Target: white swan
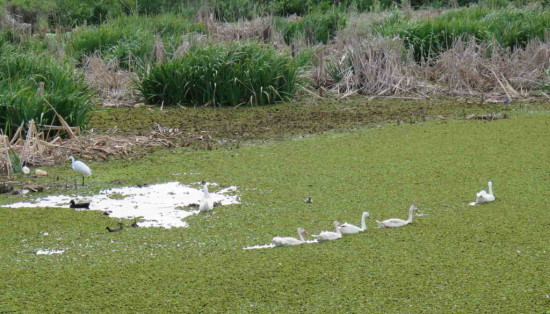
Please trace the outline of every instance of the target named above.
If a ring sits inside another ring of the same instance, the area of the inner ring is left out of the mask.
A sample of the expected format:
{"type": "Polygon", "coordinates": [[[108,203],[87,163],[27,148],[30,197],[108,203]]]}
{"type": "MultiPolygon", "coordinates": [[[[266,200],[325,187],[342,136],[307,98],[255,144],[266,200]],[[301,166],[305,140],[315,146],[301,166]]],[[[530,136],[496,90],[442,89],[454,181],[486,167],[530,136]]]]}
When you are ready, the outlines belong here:
{"type": "Polygon", "coordinates": [[[357,233],[365,231],[367,227],[365,219],[368,218],[370,219],[370,215],[369,212],[363,212],[361,219],[361,227],[351,224],[346,222],[340,225],[339,226],[339,230],[340,230],[342,234],[350,234],[357,233]]]}
{"type": "Polygon", "coordinates": [[[333,223],[334,229],[335,227],[335,232],[331,231],[322,231],[319,235],[315,235],[312,237],[316,237],[319,242],[334,240],[340,239],[342,236],[342,234],[339,228],[340,223],[338,221],[334,221],[333,223]]]}
{"type": "Polygon", "coordinates": [[[299,239],[291,237],[275,237],[272,239],[272,243],[277,247],[282,246],[289,246],[298,245],[304,243],[305,241],[303,234],[307,234],[307,230],[306,232],[303,228],[298,228],[297,230],[299,239]]]}
{"type": "Polygon", "coordinates": [[[401,227],[409,224],[412,223],[413,217],[413,213],[414,211],[418,211],[418,208],[413,205],[412,205],[409,210],[408,219],[406,220],[395,218],[388,219],[381,222],[377,220],[378,225],[379,223],[379,228],[386,228],[401,227]]]}
{"type": "Polygon", "coordinates": [[[476,194],[476,201],[471,203],[470,204],[470,205],[474,205],[479,204],[490,202],[495,200],[495,197],[493,193],[492,186],[492,181],[488,181],[488,187],[489,191],[488,193],[484,190],[482,190],[476,194]]]}
{"type": "Polygon", "coordinates": [[[205,183],[202,188],[203,192],[203,198],[200,202],[199,208],[199,212],[205,212],[210,211],[214,208],[214,203],[212,198],[209,193],[207,185],[207,183],[205,183]]]}

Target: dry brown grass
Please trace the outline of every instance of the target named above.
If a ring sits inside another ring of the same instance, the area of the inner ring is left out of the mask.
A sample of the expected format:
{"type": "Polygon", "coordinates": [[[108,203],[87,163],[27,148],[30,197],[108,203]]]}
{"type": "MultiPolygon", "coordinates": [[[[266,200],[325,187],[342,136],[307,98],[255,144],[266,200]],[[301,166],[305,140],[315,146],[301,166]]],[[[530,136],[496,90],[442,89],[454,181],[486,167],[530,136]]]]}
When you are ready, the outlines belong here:
{"type": "Polygon", "coordinates": [[[265,43],[278,43],[282,42],[282,37],[275,30],[273,19],[270,17],[262,17],[251,20],[242,20],[235,23],[226,23],[212,22],[208,23],[210,35],[211,39],[217,41],[228,41],[251,40],[256,40],[265,43]]]}
{"type": "Polygon", "coordinates": [[[22,22],[18,21],[15,17],[5,10],[3,16],[0,16],[0,24],[1,28],[9,30],[12,34],[13,38],[21,42],[31,36],[32,32],[32,24],[22,22]]]}
{"type": "Polygon", "coordinates": [[[435,87],[420,79],[417,74],[420,70],[420,66],[415,63],[411,55],[403,54],[404,48],[403,40],[396,38],[392,39],[384,38],[371,38],[361,39],[357,38],[353,40],[342,39],[325,52],[312,76],[314,83],[319,87],[327,88],[343,95],[350,95],[356,93],[380,96],[403,94],[419,94],[426,98],[426,93],[432,92],[435,87]]]}
{"type": "Polygon", "coordinates": [[[10,151],[18,155],[21,163],[31,166],[52,165],[65,162],[69,155],[79,156],[79,158],[92,160],[114,158],[126,158],[139,147],[178,147],[193,146],[202,149],[211,149],[216,145],[213,139],[205,132],[195,132],[185,133],[177,128],[167,128],[157,124],[145,135],[117,135],[116,128],[107,135],[88,134],[84,136],[65,138],[61,137],[65,133],[70,132],[70,129],[58,128],[59,133],[51,137],[48,129],[40,128],[31,120],[23,132],[23,126],[11,140],[6,136],[0,134],[0,173],[9,175],[13,174],[13,167],[9,155],[10,151]]]}
{"type": "Polygon", "coordinates": [[[488,44],[480,44],[472,39],[467,41],[460,40],[456,42],[453,48],[442,54],[433,67],[430,68],[430,79],[442,85],[448,94],[475,94],[484,93],[505,94],[509,99],[529,96],[531,92],[539,87],[539,82],[547,80],[544,70],[550,68],[550,43],[537,40],[531,40],[524,49],[504,49],[495,42],[488,44]]]}
{"type": "Polygon", "coordinates": [[[376,38],[340,37],[338,41],[318,54],[319,63],[309,76],[317,89],[331,90],[343,96],[357,93],[366,95],[379,96],[411,95],[425,97],[435,93],[449,95],[486,95],[495,99],[506,97],[510,99],[529,97],[539,88],[541,82],[549,82],[544,70],[550,68],[550,41],[533,40],[524,48],[504,49],[495,42],[481,45],[474,40],[458,40],[451,49],[442,54],[437,60],[420,64],[414,61],[413,56],[407,54],[402,39],[376,38]]]}
{"type": "Polygon", "coordinates": [[[94,54],[84,59],[84,71],[86,80],[91,87],[97,91],[98,95],[102,100],[105,105],[118,105],[120,103],[126,103],[135,99],[135,92],[132,86],[137,76],[135,73],[120,69],[119,62],[117,59],[105,60],[98,54],[94,54]]]}

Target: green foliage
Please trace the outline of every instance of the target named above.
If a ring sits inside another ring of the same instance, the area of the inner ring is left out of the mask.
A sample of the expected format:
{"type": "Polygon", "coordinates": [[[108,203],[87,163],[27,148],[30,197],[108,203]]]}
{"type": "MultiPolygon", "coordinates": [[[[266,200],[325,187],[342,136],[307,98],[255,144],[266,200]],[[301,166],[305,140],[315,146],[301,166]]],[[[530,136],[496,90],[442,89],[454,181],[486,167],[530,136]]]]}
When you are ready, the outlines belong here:
{"type": "Polygon", "coordinates": [[[442,52],[450,48],[457,39],[472,36],[481,41],[489,41],[495,39],[502,46],[512,48],[518,46],[523,47],[531,38],[538,38],[544,40],[545,33],[550,27],[550,10],[516,9],[491,10],[479,7],[454,10],[443,14],[432,19],[422,19],[402,25],[400,29],[395,30],[397,34],[405,40],[407,47],[414,50],[414,55],[417,60],[436,58],[442,52]]]}
{"type": "Polygon", "coordinates": [[[132,60],[145,64],[151,56],[152,49],[156,42],[155,35],[161,36],[168,54],[172,53],[181,42],[181,36],[190,32],[206,33],[206,27],[201,23],[190,22],[182,16],[174,14],[164,14],[150,17],[136,15],[126,16],[111,20],[103,25],[77,29],[73,33],[68,45],[69,54],[79,61],[85,55],[99,52],[106,58],[117,58],[122,66],[127,68],[132,60]]]}
{"type": "Polygon", "coordinates": [[[327,12],[317,12],[309,14],[300,19],[294,20],[278,19],[276,24],[278,29],[282,32],[285,43],[289,44],[300,38],[305,38],[306,42],[310,44],[314,44],[321,43],[326,44],[335,36],[337,31],[346,26],[346,18],[344,14],[336,10],[332,10],[327,12]]]}
{"type": "Polygon", "coordinates": [[[406,14],[399,10],[393,10],[389,16],[379,21],[375,22],[371,25],[371,32],[376,35],[384,37],[394,37],[396,29],[402,29],[406,26],[410,19],[406,14]]]}
{"type": "Polygon", "coordinates": [[[544,81],[540,82],[539,83],[542,91],[546,93],[550,93],[550,69],[546,69],[545,72],[546,78],[544,81]]]}
{"type": "Polygon", "coordinates": [[[73,71],[71,66],[59,62],[44,54],[29,54],[6,45],[0,48],[0,129],[6,134],[11,135],[21,124],[33,119],[39,124],[60,125],[53,110],[49,107],[44,99],[51,104],[56,111],[72,126],[78,126],[85,128],[89,118],[89,114],[93,108],[92,95],[87,86],[73,71]],[[43,96],[38,95],[39,83],[44,82],[44,92],[43,96]]]}
{"type": "Polygon", "coordinates": [[[226,106],[235,106],[243,104],[259,105],[270,104],[280,100],[290,99],[296,89],[297,66],[290,57],[278,53],[274,48],[257,44],[247,44],[237,43],[226,45],[213,45],[192,50],[186,56],[153,66],[150,72],[142,77],[139,89],[148,102],[156,104],[172,104],[195,105],[208,104],[226,106]]]}
{"type": "Polygon", "coordinates": [[[12,149],[10,149],[9,154],[10,161],[13,169],[14,173],[21,173],[22,171],[21,161],[18,154],[12,149]]]}

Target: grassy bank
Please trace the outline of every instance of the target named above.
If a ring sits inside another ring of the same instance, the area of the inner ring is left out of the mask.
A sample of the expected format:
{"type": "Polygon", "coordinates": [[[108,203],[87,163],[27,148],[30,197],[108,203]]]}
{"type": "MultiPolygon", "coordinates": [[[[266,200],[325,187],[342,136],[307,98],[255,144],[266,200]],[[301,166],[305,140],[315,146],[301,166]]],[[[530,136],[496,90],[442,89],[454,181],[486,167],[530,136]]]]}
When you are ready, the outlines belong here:
{"type": "MultiPolygon", "coordinates": [[[[548,308],[550,285],[546,273],[550,216],[547,209],[548,192],[545,184],[550,165],[545,157],[550,154],[546,139],[550,115],[543,113],[488,122],[478,121],[436,121],[414,125],[402,124],[358,131],[348,134],[329,134],[237,149],[192,152],[184,149],[159,151],[134,162],[91,163],[95,172],[90,184],[105,184],[114,180],[124,183],[179,181],[186,183],[207,180],[226,185],[238,185],[243,204],[218,208],[213,213],[189,218],[190,228],[168,230],[139,228],[113,234],[105,232],[104,227],[115,222],[94,212],[80,213],[65,209],[0,209],[0,274],[3,279],[0,296],[0,311],[158,311],[329,312],[413,312],[430,311],[541,312],[548,308]],[[362,211],[369,210],[374,218],[404,217],[409,204],[416,204],[427,216],[416,218],[415,224],[402,229],[390,230],[375,229],[334,242],[289,248],[243,251],[244,246],[267,243],[275,235],[294,235],[296,227],[301,226],[313,234],[329,228],[333,219],[357,223],[362,211]],[[486,187],[487,180],[494,180],[497,201],[481,206],[467,206],[478,190],[486,187]],[[32,253],[41,248],[66,249],[63,255],[41,256],[32,253]],[[313,205],[302,202],[305,196],[313,197],[313,205]]],[[[71,174],[66,166],[47,169],[63,178],[71,174]]]]}

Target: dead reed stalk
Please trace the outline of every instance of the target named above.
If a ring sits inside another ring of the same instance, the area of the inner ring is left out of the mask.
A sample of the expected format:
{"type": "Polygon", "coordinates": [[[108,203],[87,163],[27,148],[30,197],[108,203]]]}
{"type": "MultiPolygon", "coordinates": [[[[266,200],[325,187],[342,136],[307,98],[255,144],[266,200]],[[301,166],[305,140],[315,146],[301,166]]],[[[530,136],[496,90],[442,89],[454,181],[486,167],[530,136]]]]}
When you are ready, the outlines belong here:
{"type": "Polygon", "coordinates": [[[108,60],[103,59],[98,53],[96,53],[84,59],[84,68],[85,78],[87,82],[92,88],[98,92],[99,97],[107,103],[115,103],[120,100],[134,97],[134,91],[131,83],[136,79],[136,74],[130,71],[127,71],[120,69],[119,60],[115,58],[108,60]]]}
{"type": "Polygon", "coordinates": [[[426,98],[426,93],[432,87],[415,74],[419,71],[419,66],[415,63],[411,55],[402,53],[405,51],[403,41],[397,38],[366,38],[368,39],[344,40],[339,42],[328,50],[315,72],[314,79],[317,85],[329,88],[341,94],[346,95],[356,93],[381,96],[385,95],[408,94],[418,94],[426,98]]]}
{"type": "Polygon", "coordinates": [[[503,48],[494,41],[488,44],[478,43],[474,38],[467,40],[460,40],[456,41],[453,48],[443,53],[431,69],[430,74],[431,78],[444,86],[448,93],[455,94],[466,93],[470,94],[487,93],[505,94],[509,99],[528,96],[529,92],[538,88],[541,81],[547,80],[544,70],[550,68],[550,43],[535,39],[530,41],[525,48],[503,48]]]}

